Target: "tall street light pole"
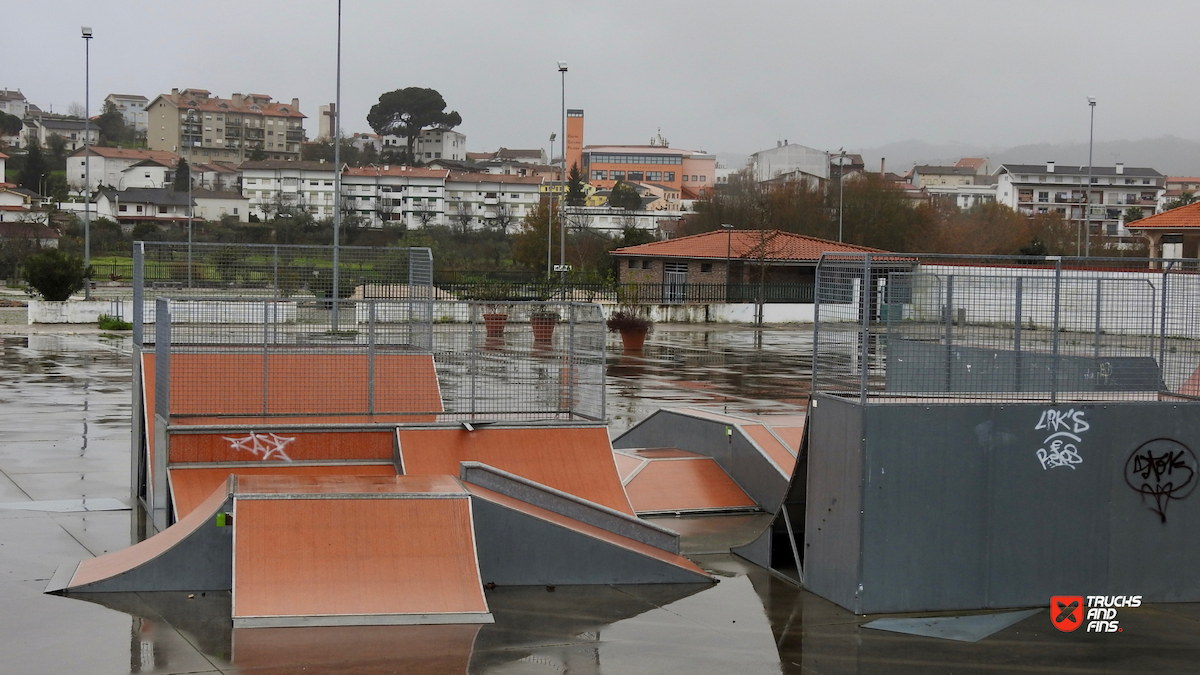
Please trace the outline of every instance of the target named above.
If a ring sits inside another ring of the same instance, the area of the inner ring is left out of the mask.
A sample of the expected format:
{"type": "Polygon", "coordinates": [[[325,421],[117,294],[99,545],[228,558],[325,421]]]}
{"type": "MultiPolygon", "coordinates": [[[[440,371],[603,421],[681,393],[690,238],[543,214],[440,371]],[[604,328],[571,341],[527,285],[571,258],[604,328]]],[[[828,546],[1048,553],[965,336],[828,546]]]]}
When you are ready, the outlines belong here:
{"type": "Polygon", "coordinates": [[[559,202],[560,214],[560,271],[560,279],[565,285],[565,220],[566,186],[565,157],[568,140],[565,129],[566,120],[565,105],[565,75],[568,70],[567,62],[558,60],[557,64],[561,79],[562,106],[561,111],[562,133],[563,138],[562,145],[562,153],[560,180],[560,198],[559,202]]]}
{"type": "Polygon", "coordinates": [[[726,230],[727,234],[726,276],[725,302],[729,302],[728,295],[729,295],[730,279],[731,249],[731,233],[734,226],[728,223],[722,223],[720,226],[726,230]]]}
{"type": "MultiPolygon", "coordinates": [[[[552,269],[552,239],[553,225],[554,203],[554,194],[551,188],[550,195],[547,234],[547,266],[546,271],[548,283],[551,279],[552,269]]],[[[557,134],[552,132],[549,139],[550,145],[550,161],[553,162],[553,149],[557,134]]]]}
{"type": "MultiPolygon", "coordinates": [[[[84,188],[85,206],[84,214],[85,254],[85,269],[90,269],[90,128],[90,41],[94,35],[91,27],[83,26],[80,31],[85,42],[85,128],[84,133],[85,165],[85,184],[84,188]]],[[[85,282],[85,299],[91,299],[91,279],[87,278],[85,282]]]]}
{"type": "Polygon", "coordinates": [[[843,223],[844,201],[844,170],[846,155],[844,148],[840,149],[839,164],[839,195],[838,242],[843,243],[843,223]]]}
{"type": "Polygon", "coordinates": [[[340,229],[342,216],[341,205],[340,134],[340,120],[341,106],[340,102],[341,84],[341,41],[342,1],[338,0],[337,9],[336,88],[334,110],[334,204],[332,265],[332,327],[335,332],[339,329],[338,315],[340,294],[339,263],[340,229]]]}
{"type": "MultiPolygon", "coordinates": [[[[188,288],[192,289],[193,267],[193,209],[191,164],[187,163],[187,170],[188,192],[188,218],[187,222],[188,244],[188,288]]],[[[188,109],[188,119],[189,127],[193,122],[193,117],[196,111],[193,109],[188,109]]],[[[193,155],[189,149],[189,156],[193,155]]],[[[199,125],[199,120],[195,122],[199,125]]]]}
{"type": "Polygon", "coordinates": [[[1089,145],[1089,154],[1087,188],[1085,203],[1085,219],[1084,223],[1085,249],[1085,256],[1090,256],[1090,241],[1091,237],[1090,226],[1090,204],[1093,164],[1094,117],[1096,102],[1095,97],[1089,96],[1088,101],[1090,112],[1089,145]]]}

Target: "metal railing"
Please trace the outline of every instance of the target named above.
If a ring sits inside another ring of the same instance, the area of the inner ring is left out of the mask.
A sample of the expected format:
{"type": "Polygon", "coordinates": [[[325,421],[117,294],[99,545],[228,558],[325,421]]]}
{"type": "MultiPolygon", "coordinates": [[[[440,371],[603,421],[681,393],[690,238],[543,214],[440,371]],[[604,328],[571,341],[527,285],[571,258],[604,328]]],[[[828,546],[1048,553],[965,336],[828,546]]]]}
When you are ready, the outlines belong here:
{"type": "Polygon", "coordinates": [[[570,302],[508,303],[502,308],[482,303],[452,301],[368,299],[340,302],[345,323],[335,327],[326,308],[292,298],[215,298],[203,297],[160,297],[155,304],[156,374],[160,400],[158,413],[177,424],[313,418],[341,421],[605,420],[604,368],[606,331],[600,306],[570,302]]]}
{"type": "Polygon", "coordinates": [[[617,302],[629,304],[704,304],[757,302],[761,296],[766,303],[812,303],[814,296],[814,285],[810,283],[744,283],[728,284],[678,283],[636,283],[614,284],[601,282],[488,281],[434,282],[440,291],[459,298],[501,301],[558,298],[592,302],[617,302]]]}
{"type": "Polygon", "coordinates": [[[826,254],[818,265],[814,338],[813,390],[855,396],[866,404],[869,398],[922,396],[1050,400],[1152,400],[1200,397],[1200,274],[1173,260],[939,256],[935,255],[826,254]]]}

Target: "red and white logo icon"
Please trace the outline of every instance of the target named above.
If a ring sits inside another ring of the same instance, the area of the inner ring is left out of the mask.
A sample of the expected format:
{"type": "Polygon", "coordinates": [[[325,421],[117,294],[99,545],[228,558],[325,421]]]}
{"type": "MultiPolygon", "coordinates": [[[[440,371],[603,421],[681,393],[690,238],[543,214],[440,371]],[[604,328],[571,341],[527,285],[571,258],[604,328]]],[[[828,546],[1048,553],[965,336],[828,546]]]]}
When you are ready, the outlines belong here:
{"type": "Polygon", "coordinates": [[[1083,620],[1085,603],[1083,596],[1052,596],[1050,603],[1050,617],[1054,626],[1059,630],[1065,632],[1071,632],[1081,627],[1083,620]]]}

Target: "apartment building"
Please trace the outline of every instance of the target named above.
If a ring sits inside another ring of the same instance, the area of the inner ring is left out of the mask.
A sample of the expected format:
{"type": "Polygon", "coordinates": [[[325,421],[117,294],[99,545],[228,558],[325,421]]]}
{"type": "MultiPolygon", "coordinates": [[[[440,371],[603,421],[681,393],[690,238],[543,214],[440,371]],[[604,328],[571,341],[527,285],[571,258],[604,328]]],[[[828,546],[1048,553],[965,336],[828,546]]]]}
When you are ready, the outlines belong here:
{"type": "Polygon", "coordinates": [[[384,165],[352,168],[346,168],[342,175],[343,213],[357,215],[361,223],[369,227],[397,226],[407,229],[418,229],[424,226],[445,224],[446,182],[450,171],[402,166],[384,165]]]}
{"type": "MultiPolygon", "coordinates": [[[[463,133],[449,129],[434,128],[421,131],[414,144],[415,161],[424,162],[440,159],[455,161],[464,161],[468,159],[466,149],[466,137],[463,133]]],[[[387,135],[382,137],[382,148],[389,150],[402,150],[407,148],[407,139],[401,136],[387,135]]]]}
{"type": "Polygon", "coordinates": [[[150,99],[140,95],[110,94],[105,99],[106,103],[111,102],[121,114],[127,126],[131,127],[139,134],[143,134],[147,131],[148,125],[147,107],[150,99]]]}
{"type": "Polygon", "coordinates": [[[260,219],[267,220],[281,214],[305,212],[318,219],[332,218],[333,214],[334,166],[330,163],[315,161],[268,160],[243,162],[240,166],[242,177],[242,194],[248,201],[250,214],[260,219]]]}
{"type": "Polygon", "coordinates": [[[147,144],[150,149],[174,152],[194,163],[223,161],[237,163],[248,159],[258,150],[269,161],[299,161],[301,144],[306,140],[303,125],[305,117],[299,110],[298,99],[293,98],[290,103],[274,102],[269,95],[234,93],[227,99],[213,97],[209,91],[197,89],[172,89],[171,93],[157,96],[148,106],[147,144]]]}
{"type": "Polygon", "coordinates": [[[1090,190],[1088,184],[1089,167],[1048,162],[1040,165],[1002,164],[997,170],[997,201],[1027,215],[1057,212],[1067,221],[1084,222],[1087,196],[1090,191],[1092,233],[1128,238],[1134,236],[1124,225],[1128,209],[1135,208],[1150,216],[1157,211],[1160,198],[1165,191],[1166,176],[1151,168],[1127,167],[1120,163],[1110,167],[1092,166],[1090,190]]]}
{"type": "Polygon", "coordinates": [[[25,117],[24,125],[23,143],[26,147],[35,140],[44,148],[48,146],[52,136],[62,137],[68,153],[85,146],[84,138],[86,134],[89,144],[94,145],[99,142],[99,131],[95,124],[88,124],[81,118],[37,112],[25,117]]]}
{"type": "Polygon", "coordinates": [[[799,171],[809,176],[814,176],[823,181],[829,180],[831,155],[826,152],[798,144],[791,144],[785,140],[777,143],[776,147],[760,151],[753,154],[750,161],[754,178],[758,182],[763,182],[799,171]]]}
{"type": "Polygon", "coordinates": [[[461,229],[480,229],[484,227],[496,227],[506,230],[519,223],[535,209],[540,198],[540,190],[543,179],[539,176],[521,176],[506,174],[463,173],[450,175],[446,181],[446,222],[461,229]]]}

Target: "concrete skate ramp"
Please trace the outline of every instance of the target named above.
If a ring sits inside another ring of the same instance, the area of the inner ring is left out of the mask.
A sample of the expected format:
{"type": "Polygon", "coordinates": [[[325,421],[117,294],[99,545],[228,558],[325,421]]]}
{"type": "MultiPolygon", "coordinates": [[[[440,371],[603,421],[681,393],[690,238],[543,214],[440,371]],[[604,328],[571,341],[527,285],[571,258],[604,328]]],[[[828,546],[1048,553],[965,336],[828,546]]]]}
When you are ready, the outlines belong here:
{"type": "Polygon", "coordinates": [[[292,462],[315,461],[391,461],[394,453],[394,434],[392,430],[369,431],[280,431],[264,428],[251,431],[238,430],[221,433],[172,433],[170,439],[170,464],[201,462],[266,462],[286,464],[292,462]]]}
{"type": "Polygon", "coordinates": [[[350,465],[298,465],[185,468],[173,468],[168,471],[176,521],[182,519],[201,505],[205,498],[226,481],[230,475],[236,474],[246,476],[259,475],[310,476],[318,475],[341,476],[395,476],[396,472],[392,463],[375,465],[354,464],[350,465]]]}
{"type": "Polygon", "coordinates": [[[500,469],[629,515],[635,515],[622,486],[613,458],[611,445],[605,427],[478,427],[474,432],[461,429],[400,429],[399,434],[403,470],[406,475],[459,475],[459,462],[476,461],[500,469]]]}
{"type": "Polygon", "coordinates": [[[181,520],[157,535],[124,549],[72,565],[64,565],[57,571],[46,589],[48,593],[69,594],[73,592],[180,591],[227,590],[231,587],[232,528],[218,522],[217,515],[230,510],[235,480],[227,480],[181,520]]]}
{"type": "Polygon", "coordinates": [[[622,475],[623,483],[631,504],[639,515],[670,513],[696,513],[754,509],[758,506],[725,472],[712,458],[672,448],[666,449],[617,450],[614,455],[619,466],[628,466],[628,460],[638,465],[622,475]]]}
{"type": "MultiPolygon", "coordinates": [[[[210,353],[171,353],[171,415],[198,416],[207,423],[221,416],[303,415],[363,415],[372,407],[378,413],[437,413],[443,410],[438,382],[431,354],[378,353],[374,358],[374,401],[369,401],[369,372],[372,367],[365,353],[270,353],[264,367],[263,354],[214,351],[210,353]]],[[[148,410],[153,412],[154,354],[144,354],[143,359],[148,410]]],[[[405,419],[429,422],[434,416],[410,416],[405,419]]]]}
{"type": "Polygon", "coordinates": [[[346,477],[249,476],[240,480],[234,515],[238,530],[234,548],[233,618],[235,627],[261,627],[462,623],[490,623],[479,575],[469,496],[457,481],[450,476],[346,477]]]}
{"type": "MultiPolygon", "coordinates": [[[[712,579],[693,563],[682,556],[636,539],[493,490],[467,483],[466,488],[472,496],[479,551],[481,579],[499,585],[545,585],[675,583],[711,583],[712,579]]],[[[637,519],[610,511],[609,516],[616,515],[637,519]]]]}

